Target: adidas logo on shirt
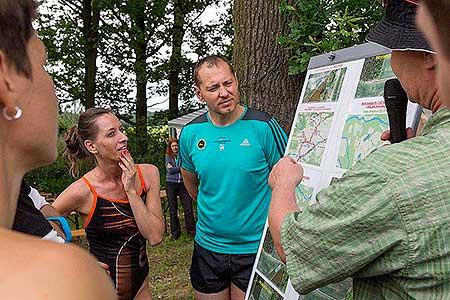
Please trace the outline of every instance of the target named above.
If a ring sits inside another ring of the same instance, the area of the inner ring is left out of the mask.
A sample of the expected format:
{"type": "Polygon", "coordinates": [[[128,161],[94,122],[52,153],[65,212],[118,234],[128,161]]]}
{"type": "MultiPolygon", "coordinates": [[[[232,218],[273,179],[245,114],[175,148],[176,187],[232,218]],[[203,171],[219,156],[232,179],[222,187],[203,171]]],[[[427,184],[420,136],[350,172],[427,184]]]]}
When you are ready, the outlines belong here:
{"type": "Polygon", "coordinates": [[[246,147],[250,147],[251,145],[248,140],[249,139],[244,139],[240,145],[241,146],[246,147]]]}

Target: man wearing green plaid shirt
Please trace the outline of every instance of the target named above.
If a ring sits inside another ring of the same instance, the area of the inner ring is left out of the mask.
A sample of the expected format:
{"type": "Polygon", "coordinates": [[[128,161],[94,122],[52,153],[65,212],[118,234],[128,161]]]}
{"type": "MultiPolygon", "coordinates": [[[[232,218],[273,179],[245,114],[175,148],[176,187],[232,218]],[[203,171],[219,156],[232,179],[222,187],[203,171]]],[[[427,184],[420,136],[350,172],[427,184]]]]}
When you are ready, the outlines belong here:
{"type": "MultiPolygon", "coordinates": [[[[450,93],[445,92],[440,99],[436,78],[437,60],[431,49],[415,27],[414,19],[417,3],[411,0],[390,0],[387,4],[385,18],[367,39],[393,49],[391,60],[392,67],[411,100],[434,112],[418,137],[378,149],[359,162],[340,179],[317,195],[317,203],[300,212],[295,202],[295,188],[301,180],[303,173],[301,166],[289,158],[284,158],[273,168],[268,181],[273,189],[269,217],[270,229],[279,254],[286,262],[289,276],[295,289],[301,294],[305,294],[317,288],[349,277],[353,278],[353,296],[354,300],[403,299],[450,299],[450,93]]],[[[438,70],[441,85],[449,81],[449,70],[438,70]]],[[[449,14],[443,14],[448,22],[449,14]]],[[[448,90],[448,82],[443,90],[448,90]]]]}

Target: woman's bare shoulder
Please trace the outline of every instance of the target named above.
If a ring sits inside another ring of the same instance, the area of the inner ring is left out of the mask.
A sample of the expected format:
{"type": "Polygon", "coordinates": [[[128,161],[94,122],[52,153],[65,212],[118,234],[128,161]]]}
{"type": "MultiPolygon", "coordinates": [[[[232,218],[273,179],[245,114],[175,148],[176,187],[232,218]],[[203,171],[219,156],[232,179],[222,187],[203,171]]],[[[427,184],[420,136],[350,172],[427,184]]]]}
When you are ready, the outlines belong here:
{"type": "Polygon", "coordinates": [[[149,164],[141,164],[140,166],[143,176],[147,189],[148,190],[155,190],[155,189],[159,191],[159,187],[160,183],[159,178],[159,170],[155,165],[149,164]]]}
{"type": "Polygon", "coordinates": [[[140,164],[138,165],[142,168],[140,169],[152,170],[156,170],[154,169],[158,170],[158,169],[155,165],[147,163],[142,163],[144,164],[140,164]]]}
{"type": "Polygon", "coordinates": [[[80,178],[68,186],[64,191],[60,193],[56,200],[61,197],[65,198],[66,197],[74,198],[79,199],[86,199],[91,193],[90,187],[88,185],[82,178],[80,178]]]}
{"type": "Polygon", "coordinates": [[[34,238],[2,229],[0,236],[0,270],[8,270],[0,273],[0,291],[3,299],[70,299],[115,299],[114,291],[111,282],[104,271],[88,253],[74,246],[44,241],[34,238]]]}
{"type": "Polygon", "coordinates": [[[88,213],[94,196],[91,191],[88,185],[82,179],[78,179],[69,186],[61,193],[58,196],[52,205],[58,212],[64,216],[68,214],[72,211],[78,211],[82,213],[88,213]]]}
{"type": "Polygon", "coordinates": [[[151,164],[139,164],[140,167],[144,176],[152,176],[156,175],[159,176],[159,170],[155,165],[151,164]]]}

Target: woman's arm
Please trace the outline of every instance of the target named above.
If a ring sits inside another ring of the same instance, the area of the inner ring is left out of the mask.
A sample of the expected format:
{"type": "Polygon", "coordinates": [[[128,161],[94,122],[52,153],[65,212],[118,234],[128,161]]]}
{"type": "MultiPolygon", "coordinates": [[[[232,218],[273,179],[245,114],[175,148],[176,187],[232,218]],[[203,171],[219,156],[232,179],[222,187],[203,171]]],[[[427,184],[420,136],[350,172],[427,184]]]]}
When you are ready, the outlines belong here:
{"type": "Polygon", "coordinates": [[[58,213],[65,217],[69,215],[73,211],[77,212],[83,215],[88,215],[90,210],[89,201],[90,197],[93,197],[89,189],[86,185],[82,180],[77,180],[64,190],[56,199],[52,204],[52,207],[55,208],[58,213]]]}
{"type": "Polygon", "coordinates": [[[168,173],[174,175],[172,174],[180,173],[180,167],[176,165],[176,163],[174,159],[166,155],[165,162],[166,170],[168,173]]]}
{"type": "Polygon", "coordinates": [[[147,239],[152,246],[159,244],[162,240],[164,229],[164,222],[162,214],[162,210],[159,192],[160,192],[159,170],[153,165],[147,164],[140,165],[140,166],[145,183],[147,192],[146,203],[144,203],[136,190],[137,169],[131,156],[128,152],[121,157],[122,161],[119,165],[121,166],[123,172],[122,175],[122,181],[139,230],[143,236],[147,239]]]}

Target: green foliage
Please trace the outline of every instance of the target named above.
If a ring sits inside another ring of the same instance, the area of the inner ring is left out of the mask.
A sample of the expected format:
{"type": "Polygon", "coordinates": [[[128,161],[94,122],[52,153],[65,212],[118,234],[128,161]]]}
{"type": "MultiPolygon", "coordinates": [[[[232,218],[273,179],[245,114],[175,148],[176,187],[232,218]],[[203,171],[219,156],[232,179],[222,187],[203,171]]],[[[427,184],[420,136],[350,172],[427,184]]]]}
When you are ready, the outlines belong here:
{"type": "Polygon", "coordinates": [[[48,54],[48,65],[47,69],[53,78],[60,103],[66,103],[76,100],[81,101],[85,92],[83,83],[84,77],[83,71],[84,66],[83,47],[84,43],[80,29],[73,25],[79,22],[73,18],[73,11],[67,7],[67,14],[60,13],[64,11],[60,3],[55,3],[54,5],[45,7],[47,9],[40,9],[40,14],[37,20],[38,32],[47,48],[48,54]]]}
{"type": "Polygon", "coordinates": [[[63,158],[64,144],[61,138],[58,143],[58,152],[59,154],[57,160],[52,164],[48,166],[37,169],[28,173],[25,177],[26,181],[31,185],[35,187],[39,190],[54,194],[57,194],[61,192],[75,180],[69,175],[69,165],[67,160],[63,158]]]}
{"type": "MultiPolygon", "coordinates": [[[[96,71],[96,91],[95,96],[96,106],[110,107],[116,114],[131,123],[135,123],[136,90],[138,80],[147,81],[147,98],[154,96],[168,96],[168,75],[171,68],[169,58],[172,44],[174,16],[174,0],[156,0],[152,1],[138,0],[123,1],[115,0],[96,0],[101,13],[98,29],[98,40],[95,45],[98,53],[96,71]],[[145,49],[145,53],[136,53],[136,48],[145,49]],[[145,59],[145,64],[142,64],[142,55],[145,59]],[[136,63],[140,54],[140,64],[136,63]]],[[[83,34],[83,16],[90,13],[85,1],[81,0],[46,1],[41,5],[40,16],[37,21],[37,29],[48,49],[48,69],[54,79],[59,100],[65,109],[70,105],[73,110],[74,103],[85,104],[86,92],[85,84],[86,48],[87,41],[83,34]]],[[[182,3],[184,18],[184,27],[183,50],[178,60],[181,67],[180,82],[180,103],[186,103],[186,107],[196,107],[192,100],[193,94],[191,72],[197,56],[213,53],[226,53],[232,37],[231,15],[229,10],[217,17],[217,21],[204,22],[200,16],[208,8],[212,6],[226,7],[232,0],[176,0],[182,3]]]]}
{"type": "Polygon", "coordinates": [[[151,163],[158,167],[160,174],[160,185],[165,187],[165,158],[166,142],[168,139],[168,128],[166,124],[162,126],[147,126],[147,136],[137,136],[133,127],[128,128],[126,131],[128,138],[128,148],[133,156],[134,161],[137,163],[151,163]],[[145,150],[141,149],[144,144],[146,148],[145,150]],[[146,138],[146,144],[144,141],[146,138]]]}
{"type": "Polygon", "coordinates": [[[308,63],[311,57],[340,49],[354,45],[364,43],[365,37],[368,33],[380,20],[382,16],[382,11],[381,6],[377,1],[369,0],[296,0],[294,5],[288,5],[286,0],[283,0],[280,6],[280,11],[288,15],[293,18],[289,24],[290,32],[287,36],[280,37],[279,43],[291,51],[291,55],[289,61],[290,67],[289,71],[291,75],[298,75],[306,71],[308,63]]]}
{"type": "Polygon", "coordinates": [[[74,113],[69,112],[65,112],[59,115],[59,117],[58,122],[59,120],[59,135],[63,136],[68,129],[72,127],[76,124],[78,123],[78,119],[79,115],[74,113]]]}
{"type": "MultiPolygon", "coordinates": [[[[42,191],[48,192],[54,194],[58,194],[61,192],[75,180],[69,173],[70,167],[69,160],[64,156],[65,146],[63,138],[66,131],[78,122],[78,114],[66,112],[59,115],[59,127],[58,150],[59,155],[56,161],[51,165],[34,170],[30,172],[25,176],[28,183],[42,191]]],[[[80,163],[80,174],[83,174],[93,167],[93,163],[88,161],[80,163]]]]}

